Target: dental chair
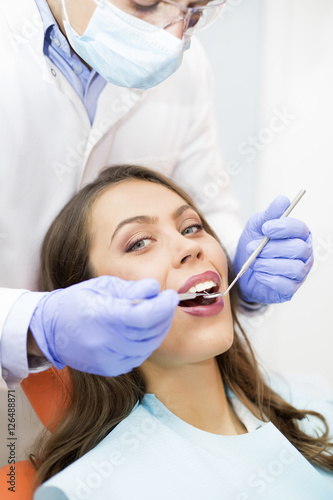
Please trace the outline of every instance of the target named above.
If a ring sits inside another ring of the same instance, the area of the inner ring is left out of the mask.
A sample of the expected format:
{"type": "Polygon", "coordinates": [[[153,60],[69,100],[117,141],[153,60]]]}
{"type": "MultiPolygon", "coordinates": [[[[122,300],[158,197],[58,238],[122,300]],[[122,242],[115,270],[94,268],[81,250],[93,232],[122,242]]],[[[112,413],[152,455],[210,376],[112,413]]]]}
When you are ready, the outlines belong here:
{"type": "MultiPolygon", "coordinates": [[[[60,371],[53,367],[42,372],[31,374],[27,378],[22,381],[21,386],[30,403],[43,425],[52,432],[62,415],[65,408],[69,401],[70,381],[68,374],[67,367],[60,371]]],[[[32,500],[33,496],[33,487],[36,473],[36,469],[29,460],[15,462],[15,493],[8,489],[11,485],[9,481],[11,472],[10,465],[0,468],[0,496],[1,500],[32,500]]]]}

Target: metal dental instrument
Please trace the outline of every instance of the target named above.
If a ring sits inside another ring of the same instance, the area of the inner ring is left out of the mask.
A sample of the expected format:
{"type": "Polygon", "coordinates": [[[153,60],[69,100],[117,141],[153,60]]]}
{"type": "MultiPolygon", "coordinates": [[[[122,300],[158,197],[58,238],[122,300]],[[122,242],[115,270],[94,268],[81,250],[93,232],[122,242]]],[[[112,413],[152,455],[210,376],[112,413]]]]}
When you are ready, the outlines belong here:
{"type": "MultiPolygon", "coordinates": [[[[195,299],[196,297],[205,296],[208,298],[214,298],[226,295],[238,280],[242,276],[262,250],[268,242],[270,238],[264,237],[262,241],[249,257],[243,265],[235,278],[232,282],[228,287],[225,292],[208,293],[203,292],[191,293],[183,293],[179,294],[180,301],[195,299]]],[[[280,219],[288,216],[306,192],[303,188],[297,195],[286,210],[280,217],[280,219]]]]}

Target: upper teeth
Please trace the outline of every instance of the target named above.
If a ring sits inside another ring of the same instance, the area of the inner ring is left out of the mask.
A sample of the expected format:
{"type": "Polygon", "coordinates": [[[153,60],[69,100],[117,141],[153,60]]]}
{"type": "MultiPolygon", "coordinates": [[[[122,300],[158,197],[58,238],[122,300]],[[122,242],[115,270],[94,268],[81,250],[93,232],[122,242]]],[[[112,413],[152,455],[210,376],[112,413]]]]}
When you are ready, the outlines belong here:
{"type": "Polygon", "coordinates": [[[217,286],[215,282],[211,281],[207,281],[205,282],[199,283],[191,287],[188,291],[190,293],[202,292],[202,291],[210,289],[216,286],[217,286]]]}

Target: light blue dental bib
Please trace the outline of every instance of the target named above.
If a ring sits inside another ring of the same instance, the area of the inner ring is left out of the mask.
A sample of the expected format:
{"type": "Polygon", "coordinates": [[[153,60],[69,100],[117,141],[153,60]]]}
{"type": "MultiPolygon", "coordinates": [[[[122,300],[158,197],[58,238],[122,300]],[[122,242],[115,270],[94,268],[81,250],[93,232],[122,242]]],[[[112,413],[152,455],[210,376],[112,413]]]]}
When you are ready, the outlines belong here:
{"type": "Polygon", "coordinates": [[[141,404],[137,404],[129,416],[123,421],[95,448],[45,483],[35,492],[34,500],[54,499],[87,500],[129,500],[133,498],[145,500],[253,500],[333,500],[333,475],[320,472],[307,461],[276,428],[272,423],[263,423],[251,416],[255,430],[239,436],[222,436],[209,433],[193,427],[175,416],[153,395],[147,394],[141,404]]]}

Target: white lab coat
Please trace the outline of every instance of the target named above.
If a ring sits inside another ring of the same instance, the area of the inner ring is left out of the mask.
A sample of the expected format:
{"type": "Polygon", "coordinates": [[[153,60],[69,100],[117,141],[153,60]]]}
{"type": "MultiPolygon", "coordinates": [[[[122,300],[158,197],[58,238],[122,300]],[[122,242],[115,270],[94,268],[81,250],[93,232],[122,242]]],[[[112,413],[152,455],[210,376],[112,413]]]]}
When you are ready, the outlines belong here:
{"type": "Polygon", "coordinates": [[[2,67],[0,109],[1,160],[0,167],[0,287],[0,333],[10,309],[24,289],[38,290],[38,274],[40,245],[47,228],[59,210],[82,185],[94,179],[101,168],[110,164],[133,163],[154,167],[179,181],[192,194],[218,232],[228,236],[227,245],[237,240],[240,229],[236,202],[231,192],[228,177],[224,172],[217,144],[213,106],[213,89],[211,71],[203,50],[198,41],[193,39],[191,49],[186,52],[181,68],[165,82],[148,91],[125,89],[107,83],[99,99],[95,118],[92,127],[84,105],[68,81],[43,53],[43,29],[40,16],[34,0],[0,0],[0,46],[2,67]]]}

